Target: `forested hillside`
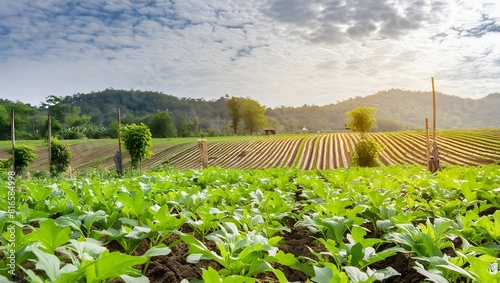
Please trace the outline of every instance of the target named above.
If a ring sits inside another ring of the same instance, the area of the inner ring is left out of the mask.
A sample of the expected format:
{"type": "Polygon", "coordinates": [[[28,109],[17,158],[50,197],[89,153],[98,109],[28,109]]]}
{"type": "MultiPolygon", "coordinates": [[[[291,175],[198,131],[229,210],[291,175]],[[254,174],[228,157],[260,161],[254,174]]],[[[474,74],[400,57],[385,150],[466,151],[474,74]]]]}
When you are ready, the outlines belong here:
{"type": "MultiPolygon", "coordinates": [[[[343,128],[346,120],[345,112],[362,105],[376,108],[377,126],[374,130],[385,131],[390,131],[406,129],[424,128],[424,120],[426,116],[432,124],[432,92],[418,92],[393,89],[386,91],[382,91],[369,96],[352,98],[345,101],[320,107],[320,106],[284,107],[268,109],[267,115],[275,117],[290,131],[301,128],[305,126],[309,131],[329,131],[343,128]]],[[[491,94],[479,100],[468,99],[437,93],[436,97],[437,111],[437,127],[442,129],[500,127],[500,93],[491,94]]]]}
{"type": "MultiPolygon", "coordinates": [[[[172,128],[170,137],[176,136],[225,135],[234,134],[231,117],[228,112],[228,96],[213,100],[181,98],[158,92],[107,89],[99,92],[81,93],[63,97],[48,97],[46,102],[37,106],[0,99],[0,139],[10,139],[10,110],[16,110],[16,135],[18,139],[42,138],[46,136],[47,128],[47,113],[53,112],[53,130],[62,138],[101,138],[116,135],[117,117],[117,108],[121,110],[122,124],[143,122],[150,125],[155,114],[171,119],[172,128]]],[[[410,129],[423,129],[425,116],[432,124],[432,94],[428,92],[420,92],[392,89],[364,97],[357,97],[323,106],[309,105],[298,107],[285,106],[266,109],[267,127],[276,129],[277,133],[318,132],[344,131],[347,118],[344,113],[362,105],[376,108],[377,124],[373,131],[394,131],[410,129]]],[[[491,94],[481,99],[468,99],[437,93],[437,129],[500,127],[500,93],[491,94]]]]}
{"type": "Polygon", "coordinates": [[[82,93],[64,97],[62,103],[81,107],[82,114],[91,116],[91,123],[100,126],[108,126],[111,122],[116,120],[117,114],[117,108],[120,108],[123,123],[136,122],[141,119],[152,115],[159,111],[167,111],[175,124],[181,117],[191,118],[196,117],[200,118],[200,128],[213,128],[220,129],[229,126],[229,117],[227,113],[226,98],[222,97],[217,100],[207,101],[203,99],[181,98],[157,92],[130,90],[131,91],[123,90],[107,89],[103,91],[84,94],[82,93]]]}

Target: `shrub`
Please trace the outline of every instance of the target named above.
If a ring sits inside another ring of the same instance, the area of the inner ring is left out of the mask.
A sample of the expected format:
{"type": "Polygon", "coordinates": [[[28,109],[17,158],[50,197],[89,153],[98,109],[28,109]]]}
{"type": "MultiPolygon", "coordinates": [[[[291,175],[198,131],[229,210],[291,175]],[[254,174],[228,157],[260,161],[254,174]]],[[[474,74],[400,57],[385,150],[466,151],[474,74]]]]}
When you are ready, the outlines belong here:
{"type": "Polygon", "coordinates": [[[129,152],[131,159],[131,164],[133,168],[137,168],[140,163],[142,159],[152,154],[153,153],[147,149],[152,146],[151,140],[152,136],[149,128],[145,124],[141,123],[140,125],[134,124],[130,124],[120,128],[121,135],[121,139],[125,148],[129,152]]]}
{"type": "Polygon", "coordinates": [[[379,165],[377,156],[379,151],[382,147],[374,140],[362,140],[357,143],[353,152],[351,152],[352,156],[352,161],[353,165],[363,167],[375,167],[379,165]]]}
{"type": "MultiPolygon", "coordinates": [[[[29,165],[37,156],[34,152],[36,149],[35,147],[27,145],[16,145],[15,147],[14,154],[15,166],[14,170],[16,174],[19,174],[26,169],[29,165]]],[[[12,155],[12,149],[8,149],[8,153],[12,155]]],[[[12,158],[11,156],[10,164],[12,164],[12,158]]]]}
{"type": "Polygon", "coordinates": [[[66,171],[69,166],[71,162],[72,154],[69,149],[69,145],[61,144],[57,138],[52,138],[51,143],[51,151],[52,157],[51,155],[50,172],[53,174],[58,174],[66,171]]]}

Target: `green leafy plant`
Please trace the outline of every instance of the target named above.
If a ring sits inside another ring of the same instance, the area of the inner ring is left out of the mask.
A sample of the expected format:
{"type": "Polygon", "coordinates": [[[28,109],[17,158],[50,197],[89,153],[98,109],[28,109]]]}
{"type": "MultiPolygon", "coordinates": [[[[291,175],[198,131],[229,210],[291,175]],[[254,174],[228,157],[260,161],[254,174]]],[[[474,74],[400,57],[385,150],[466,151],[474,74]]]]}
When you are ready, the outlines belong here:
{"type": "MultiPolygon", "coordinates": [[[[35,147],[27,145],[16,145],[14,149],[15,170],[16,174],[20,174],[23,171],[27,169],[29,165],[33,160],[37,158],[37,155],[33,152],[37,149],[35,147]]],[[[8,153],[12,155],[12,149],[8,149],[8,153]]]]}
{"type": "Polygon", "coordinates": [[[131,158],[131,164],[133,168],[140,167],[142,159],[152,154],[153,153],[147,149],[153,145],[151,141],[152,135],[149,129],[145,124],[141,123],[140,125],[132,124],[126,125],[120,129],[121,134],[121,138],[124,146],[129,153],[131,158]]]}
{"type": "Polygon", "coordinates": [[[71,151],[69,150],[69,146],[60,142],[57,138],[51,138],[51,151],[50,172],[54,175],[56,175],[66,171],[68,167],[69,167],[71,163],[72,155],[71,151]]]}

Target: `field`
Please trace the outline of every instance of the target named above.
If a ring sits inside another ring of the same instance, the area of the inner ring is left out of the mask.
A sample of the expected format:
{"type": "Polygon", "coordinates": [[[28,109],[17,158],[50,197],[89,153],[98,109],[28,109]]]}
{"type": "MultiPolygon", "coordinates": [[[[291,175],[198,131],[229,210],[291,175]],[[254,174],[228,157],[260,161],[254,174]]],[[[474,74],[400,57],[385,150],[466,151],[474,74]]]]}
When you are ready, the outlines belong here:
{"type": "MultiPolygon", "coordinates": [[[[351,133],[327,133],[323,134],[310,134],[240,137],[225,137],[207,138],[208,146],[209,166],[216,166],[225,168],[246,169],[285,167],[297,168],[303,170],[318,169],[322,170],[338,168],[349,168],[351,161],[350,152],[358,139],[358,135],[351,133]]],[[[465,165],[472,166],[500,162],[500,129],[482,129],[480,130],[447,130],[438,132],[437,141],[440,151],[440,161],[446,165],[465,165]]],[[[426,136],[421,130],[410,132],[376,133],[368,134],[384,147],[379,155],[381,165],[386,166],[399,164],[426,165],[426,136]]],[[[177,169],[201,168],[197,138],[178,139],[154,139],[152,149],[153,155],[143,161],[143,169],[151,169],[163,164],[167,164],[177,169]]],[[[72,168],[77,171],[90,167],[101,167],[110,169],[114,167],[113,156],[118,149],[117,140],[81,140],[77,141],[67,141],[73,154],[72,168]]],[[[38,157],[30,166],[31,170],[48,170],[47,150],[40,141],[28,141],[38,147],[37,153],[38,157]]],[[[0,142],[0,158],[8,158],[6,151],[10,146],[8,142],[0,142]]],[[[127,164],[128,156],[124,149],[124,164],[127,164]]],[[[23,140],[17,144],[26,144],[23,140]]]]}
{"type": "MultiPolygon", "coordinates": [[[[153,155],[143,162],[143,170],[169,164],[158,171],[133,172],[122,178],[90,170],[72,180],[66,176],[53,178],[13,179],[6,170],[0,172],[3,181],[0,202],[0,282],[56,282],[60,283],[85,282],[172,282],[176,283],[255,282],[279,283],[296,282],[324,283],[373,282],[396,283],[419,282],[500,282],[500,164],[500,129],[439,131],[438,142],[444,169],[432,175],[425,168],[425,135],[421,132],[374,133],[369,135],[384,146],[379,158],[383,166],[375,168],[350,167],[350,151],[357,139],[356,135],[348,133],[219,138],[208,139],[210,168],[201,170],[196,138],[154,140],[153,155]]],[[[112,157],[117,148],[116,140],[67,140],[74,155],[72,165],[77,171],[95,167],[114,168],[112,157]]],[[[39,140],[17,143],[37,145],[39,158],[32,164],[30,170],[46,170],[46,149],[39,140]]],[[[4,159],[10,143],[2,142],[0,148],[4,159]]]]}
{"type": "Polygon", "coordinates": [[[25,282],[197,282],[267,282],[271,283],[302,282],[328,283],[337,282],[500,282],[498,267],[500,251],[500,165],[470,167],[449,166],[434,176],[421,166],[395,166],[365,169],[357,168],[330,170],[300,170],[296,168],[279,168],[247,170],[212,168],[146,174],[134,177],[103,179],[99,178],[16,180],[16,186],[1,190],[0,282],[8,282],[5,278],[25,282]],[[8,202],[10,191],[17,191],[15,206],[8,202]]]}

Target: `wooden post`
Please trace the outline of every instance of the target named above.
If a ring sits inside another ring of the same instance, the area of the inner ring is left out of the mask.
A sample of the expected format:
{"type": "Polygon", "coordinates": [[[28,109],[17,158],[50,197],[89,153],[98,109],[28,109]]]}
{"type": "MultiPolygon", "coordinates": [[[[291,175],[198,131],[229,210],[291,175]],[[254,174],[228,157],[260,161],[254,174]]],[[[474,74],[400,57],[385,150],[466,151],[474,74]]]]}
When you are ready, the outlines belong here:
{"type": "Polygon", "coordinates": [[[434,77],[432,77],[431,80],[432,84],[433,104],[433,139],[431,155],[429,158],[429,168],[432,173],[434,173],[439,170],[441,170],[441,166],[439,158],[439,151],[437,143],[436,134],[436,95],[434,83],[434,77]]]}
{"type": "Polygon", "coordinates": [[[199,139],[198,142],[200,153],[201,158],[202,166],[204,169],[208,167],[208,162],[207,145],[207,141],[204,139],[199,139]]]}
{"type": "Polygon", "coordinates": [[[120,108],[117,109],[118,121],[118,150],[121,154],[121,136],[120,131],[121,123],[121,119],[120,108]]]}
{"type": "Polygon", "coordinates": [[[116,166],[117,172],[119,176],[123,176],[123,166],[122,162],[121,145],[121,133],[120,135],[121,119],[120,108],[117,109],[118,121],[118,134],[117,132],[118,138],[118,150],[113,159],[114,159],[115,164],[116,166]]]}
{"type": "Polygon", "coordinates": [[[16,172],[16,168],[15,151],[15,124],[14,120],[15,117],[14,110],[11,110],[11,133],[12,151],[12,161],[13,171],[16,172]]]}
{"type": "Polygon", "coordinates": [[[52,156],[51,145],[51,116],[49,113],[48,118],[48,155],[49,167],[49,171],[50,173],[51,163],[52,156]]]}
{"type": "Polygon", "coordinates": [[[426,141],[426,163],[428,166],[429,170],[431,169],[430,164],[430,147],[429,130],[429,124],[427,116],[425,119],[426,141]]]}
{"type": "Polygon", "coordinates": [[[432,84],[433,102],[433,142],[437,141],[436,140],[436,96],[434,84],[434,77],[432,77],[431,80],[432,84]]]}

